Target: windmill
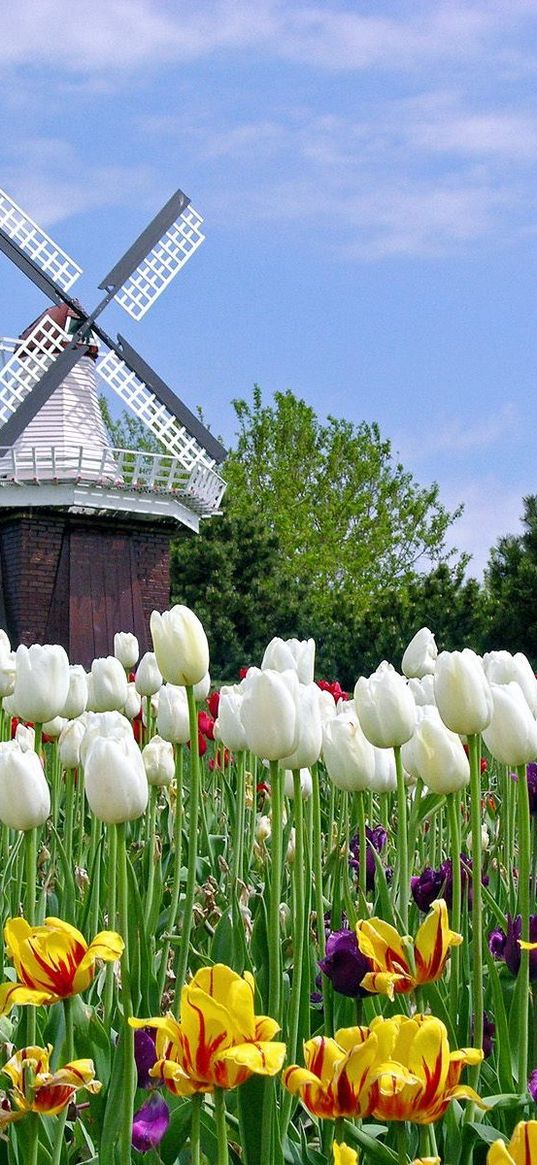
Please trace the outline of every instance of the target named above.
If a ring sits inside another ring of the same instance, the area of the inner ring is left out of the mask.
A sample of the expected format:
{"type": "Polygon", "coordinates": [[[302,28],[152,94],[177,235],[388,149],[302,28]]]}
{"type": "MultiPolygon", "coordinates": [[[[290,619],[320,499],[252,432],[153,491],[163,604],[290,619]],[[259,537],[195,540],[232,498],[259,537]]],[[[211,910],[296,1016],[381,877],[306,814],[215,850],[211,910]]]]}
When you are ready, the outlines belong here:
{"type": "Polygon", "coordinates": [[[142,318],[203,241],[202,220],[182,191],[177,191],[98,285],[103,294],[94,309],[88,313],[70,292],[83,270],[5,193],[0,190],[0,250],[46,295],[50,306],[14,341],[0,341],[0,577],[2,596],[0,618],[14,642],[60,642],[73,660],[88,665],[94,656],[109,653],[116,629],[134,630],[145,649],[150,610],[169,604],[169,540],[179,525],[198,531],[200,520],[216,514],[226,485],[217,470],[226,453],[221,444],[121,334],[112,340],[98,321],[111,300],[118,303],[136,322],[142,318]],[[162,452],[111,449],[98,405],[98,376],[151,432],[162,452]]]}

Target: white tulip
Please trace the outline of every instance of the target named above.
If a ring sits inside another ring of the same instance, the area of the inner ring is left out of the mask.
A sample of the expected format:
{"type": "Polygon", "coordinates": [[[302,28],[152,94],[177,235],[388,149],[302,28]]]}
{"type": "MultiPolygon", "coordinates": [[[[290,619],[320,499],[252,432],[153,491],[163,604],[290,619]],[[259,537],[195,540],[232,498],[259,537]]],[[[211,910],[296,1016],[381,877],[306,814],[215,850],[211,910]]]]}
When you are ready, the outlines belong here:
{"type": "Polygon", "coordinates": [[[373,747],[364,735],[357,716],[354,710],[329,721],[323,728],[323,757],[330,779],[336,787],[346,791],[362,791],[370,787],[374,776],[375,766],[375,759],[373,747]]]}
{"type": "Polygon", "coordinates": [[[139,714],[141,710],[141,697],[137,691],[134,682],[128,682],[127,698],[123,707],[123,713],[131,721],[135,719],[139,714]]]}
{"type": "MultiPolygon", "coordinates": [[[[152,721],[156,720],[158,714],[159,700],[159,691],[150,697],[150,714],[152,721]]],[[[145,698],[142,703],[142,722],[145,728],[149,726],[147,705],[147,701],[145,698]]]]}
{"type": "Polygon", "coordinates": [[[298,695],[299,683],[296,671],[279,672],[271,669],[260,671],[251,668],[246,676],[241,712],[241,718],[246,733],[247,745],[256,756],[269,760],[279,760],[292,754],[298,744],[298,695]]]}
{"type": "Polygon", "coordinates": [[[52,719],[62,712],[69,690],[69,662],[65,650],[59,645],[41,645],[34,644],[28,648],[22,645],[17,648],[16,657],[16,674],[13,700],[19,717],[23,720],[41,724],[52,719]]]}
{"type": "Polygon", "coordinates": [[[450,730],[460,735],[472,735],[482,732],[490,722],[493,708],[492,693],[479,656],[472,649],[466,648],[461,652],[442,652],[438,657],[434,680],[435,700],[442,720],[450,730]]]}
{"type": "Polygon", "coordinates": [[[256,841],[261,844],[271,836],[271,818],[267,815],[259,815],[256,820],[255,833],[256,841]]]}
{"type": "MultiPolygon", "coordinates": [[[[312,777],[309,768],[300,768],[300,782],[301,796],[303,800],[308,800],[312,794],[312,777]]],[[[290,800],[294,800],[294,788],[293,771],[286,769],[284,773],[284,793],[290,800]]]]}
{"type": "Polygon", "coordinates": [[[438,651],[433,633],[426,627],[422,627],[414,636],[408,645],[402,659],[402,672],[408,678],[422,679],[425,675],[434,674],[438,651]]]}
{"type": "Polygon", "coordinates": [[[108,824],[117,824],[136,819],[144,813],[148,799],[148,782],[141,753],[131,735],[131,740],[126,739],[97,738],[93,742],[84,766],[85,791],[89,807],[96,817],[108,824]]]}
{"type": "Polygon", "coordinates": [[[168,683],[162,686],[158,695],[157,732],[165,741],[176,743],[187,743],[190,739],[189,714],[187,696],[184,686],[178,686],[168,683]]]}
{"type": "Polygon", "coordinates": [[[80,750],[81,763],[85,768],[89,754],[95,741],[99,739],[121,740],[134,741],[132,726],[125,716],[117,710],[103,713],[89,712],[81,718],[86,727],[80,750]]]}
{"type": "MultiPolygon", "coordinates": [[[[426,707],[416,727],[412,742],[414,764],[417,774],[431,791],[440,794],[448,794],[456,792],[468,784],[470,777],[469,761],[459,736],[447,728],[434,708],[426,707]]],[[[403,765],[406,758],[403,751],[403,765]]]]}
{"type": "Polygon", "coordinates": [[[74,719],[80,716],[86,709],[88,698],[88,681],[86,673],[84,669],[81,665],[71,665],[69,669],[69,689],[66,701],[62,710],[62,716],[68,719],[74,719]]]}
{"type": "Polygon", "coordinates": [[[11,643],[9,637],[4,629],[0,628],[0,652],[4,651],[10,654],[11,650],[11,643]]]}
{"type": "Polygon", "coordinates": [[[164,679],[168,683],[179,686],[194,685],[203,680],[209,669],[209,648],[206,635],[202,625],[195,613],[186,606],[177,605],[162,614],[154,610],[150,619],[150,628],[158,667],[164,679]]]}
{"type": "Polygon", "coordinates": [[[194,685],[194,696],[196,700],[201,702],[207,698],[210,692],[211,684],[211,679],[210,674],[208,671],[205,676],[200,681],[194,685]]]}
{"type": "Polygon", "coordinates": [[[241,720],[242,692],[240,685],[224,686],[220,689],[220,698],[217,716],[214,727],[215,739],[221,742],[225,747],[234,752],[242,751],[247,748],[246,732],[241,720]]]}
{"type": "Polygon", "coordinates": [[[319,689],[320,694],[319,699],[319,703],[321,719],[323,727],[329,720],[334,718],[339,712],[333,697],[329,691],[319,689]]]}
{"type": "Polygon", "coordinates": [[[139,658],[139,645],[137,637],[133,634],[129,632],[117,632],[114,636],[114,654],[125,670],[130,672],[135,666],[139,658]]]}
{"type": "Polygon", "coordinates": [[[416,720],[416,708],[413,697],[404,678],[385,660],[369,678],[361,677],[357,682],[354,692],[354,701],[362,729],[371,744],[383,748],[400,746],[412,736],[416,720]]]}
{"type": "Polygon", "coordinates": [[[35,751],[35,729],[31,726],[20,723],[17,726],[15,733],[15,739],[22,751],[35,751]]]}
{"type": "Polygon", "coordinates": [[[417,707],[429,705],[435,705],[434,686],[434,678],[432,674],[429,674],[420,679],[412,678],[408,680],[408,687],[411,692],[417,707]]]}
{"type": "Polygon", "coordinates": [[[27,831],[42,825],[50,814],[50,796],[49,787],[39,758],[35,752],[30,750],[23,751],[16,739],[8,742],[0,743],[0,820],[10,828],[27,831]]]}
{"type": "Polygon", "coordinates": [[[490,683],[505,684],[512,682],[517,682],[522,690],[533,716],[537,715],[537,679],[526,656],[521,651],[512,656],[507,650],[487,652],[483,657],[483,664],[486,675],[490,683]]]}
{"type": "Polygon", "coordinates": [[[322,747],[323,731],[320,710],[320,690],[314,682],[309,684],[299,684],[297,713],[298,737],[293,753],[281,759],[281,767],[285,769],[308,769],[319,760],[322,747]]]}
{"type": "Polygon", "coordinates": [[[42,728],[44,735],[54,739],[58,738],[64,726],[67,722],[65,717],[61,716],[57,716],[49,721],[43,723],[42,728]]]}
{"type": "Polygon", "coordinates": [[[135,681],[136,689],[142,697],[146,697],[154,695],[161,688],[163,681],[162,676],[158,668],[154,652],[146,652],[139,663],[136,673],[135,681]]]}
{"type": "Polygon", "coordinates": [[[96,712],[120,711],[126,703],[128,692],[128,683],[125,671],[119,660],[112,656],[94,659],[91,666],[92,688],[92,710],[96,712]]]}
{"type": "MultiPolygon", "coordinates": [[[[394,791],[397,785],[395,759],[393,748],[382,748],[374,747],[374,771],[370,786],[371,790],[380,794],[394,791]]],[[[406,746],[407,745],[403,745],[403,750],[406,746]]]]}
{"type": "Polygon", "coordinates": [[[300,683],[307,684],[313,683],[315,658],[315,641],[311,638],[306,641],[300,641],[295,638],[284,640],[278,637],[274,637],[265,650],[261,666],[262,670],[272,670],[280,672],[291,670],[296,670],[300,683]]]}
{"type": "Polygon", "coordinates": [[[537,723],[530,710],[521,688],[515,681],[505,684],[491,684],[493,711],[490,723],[483,733],[483,739],[486,746],[495,758],[501,763],[512,766],[524,765],[537,759],[537,723]]]}
{"type": "Polygon", "coordinates": [[[63,769],[70,770],[78,768],[81,762],[80,757],[81,746],[86,730],[86,725],[83,719],[78,718],[66,721],[59,738],[58,743],[60,762],[63,769]]]}
{"type": "Polygon", "coordinates": [[[0,643],[0,699],[12,695],[15,686],[16,672],[16,653],[12,651],[7,651],[0,643]]]}
{"type": "Polygon", "coordinates": [[[142,750],[142,757],[149,785],[161,787],[170,785],[175,773],[175,764],[174,751],[172,743],[164,740],[156,734],[142,750]]]}

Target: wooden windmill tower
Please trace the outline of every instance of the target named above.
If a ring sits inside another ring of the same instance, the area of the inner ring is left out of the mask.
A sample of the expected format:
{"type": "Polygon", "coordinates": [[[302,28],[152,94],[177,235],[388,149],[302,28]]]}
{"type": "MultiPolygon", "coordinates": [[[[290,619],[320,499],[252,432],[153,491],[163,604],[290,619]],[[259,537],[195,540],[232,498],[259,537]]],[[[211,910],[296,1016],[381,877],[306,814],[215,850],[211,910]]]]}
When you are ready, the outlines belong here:
{"type": "Polygon", "coordinates": [[[202,220],[183,193],[178,190],[99,285],[105,295],[91,313],[69,294],[82,269],[4,193],[0,190],[0,248],[52,303],[18,340],[0,343],[5,358],[0,372],[0,620],[14,643],[61,642],[73,661],[88,665],[95,656],[109,654],[117,629],[133,630],[144,650],[148,645],[148,621],[151,610],[169,605],[169,540],[179,524],[198,531],[200,519],[217,513],[225,485],[216,468],[226,454],[222,446],[121,335],[113,341],[96,321],[112,299],[139,321],[203,241],[202,220]],[[110,448],[98,403],[98,377],[102,378],[167,451],[159,454],[110,448]]]}

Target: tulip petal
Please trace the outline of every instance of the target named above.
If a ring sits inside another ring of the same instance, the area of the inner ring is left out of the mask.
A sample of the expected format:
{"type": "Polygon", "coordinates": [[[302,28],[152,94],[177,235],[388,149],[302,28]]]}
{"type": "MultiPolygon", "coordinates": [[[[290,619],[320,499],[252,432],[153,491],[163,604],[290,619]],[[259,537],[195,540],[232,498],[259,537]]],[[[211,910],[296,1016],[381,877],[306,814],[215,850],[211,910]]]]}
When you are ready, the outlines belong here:
{"type": "Polygon", "coordinates": [[[27,987],[19,983],[7,982],[0,985],[0,1016],[4,1016],[16,1005],[29,1005],[38,1006],[51,1004],[57,1002],[60,997],[49,991],[27,987]]]}
{"type": "Polygon", "coordinates": [[[449,924],[447,905],[443,899],[439,899],[432,903],[431,910],[417,932],[415,944],[416,977],[419,984],[434,981],[441,976],[451,947],[460,945],[463,941],[463,936],[451,930],[449,924]]]}
{"type": "Polygon", "coordinates": [[[285,1043],[269,1042],[247,1042],[228,1049],[218,1058],[236,1065],[248,1068],[250,1072],[263,1075],[272,1076],[279,1072],[285,1059],[286,1047],[285,1043]]]}
{"type": "Polygon", "coordinates": [[[339,1144],[335,1142],[333,1144],[333,1165],[358,1165],[358,1155],[356,1151],[348,1146],[343,1142],[339,1144]]]}

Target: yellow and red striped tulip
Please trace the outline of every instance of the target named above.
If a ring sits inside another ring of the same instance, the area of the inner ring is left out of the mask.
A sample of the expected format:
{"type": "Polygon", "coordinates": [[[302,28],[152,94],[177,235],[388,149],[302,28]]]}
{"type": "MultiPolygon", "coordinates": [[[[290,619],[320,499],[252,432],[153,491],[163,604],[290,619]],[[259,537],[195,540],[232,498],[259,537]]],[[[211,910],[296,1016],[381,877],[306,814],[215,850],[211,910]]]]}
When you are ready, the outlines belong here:
{"type": "Polygon", "coordinates": [[[458,1083],[463,1067],[480,1063],[483,1058],[482,1050],[467,1048],[450,1051],[446,1029],[443,1023],[434,1016],[417,1014],[411,1018],[401,1015],[386,1019],[379,1017],[373,1020],[370,1030],[379,1038],[374,1082],[371,1092],[370,1115],[381,1121],[410,1121],[420,1124],[428,1124],[440,1120],[452,1099],[469,1099],[481,1107],[485,1107],[473,1089],[458,1083]]]}
{"type": "Polygon", "coordinates": [[[6,1015],[14,1005],[47,1005],[84,991],[94,979],[96,960],[112,962],[120,958],[125,945],[119,934],[111,931],[101,931],[88,946],[80,931],[58,918],[46,918],[43,925],[31,927],[25,919],[16,917],[8,920],[3,931],[8,953],[15,966],[18,982],[7,982],[0,985],[0,1015],[6,1015]]]}
{"type": "Polygon", "coordinates": [[[151,1076],[164,1082],[174,1095],[187,1096],[202,1092],[212,1092],[215,1087],[230,1089],[242,1084],[253,1074],[273,1076],[281,1069],[285,1055],[285,1044],[271,1041],[280,1027],[273,1018],[254,1015],[255,984],[252,975],[247,972],[241,977],[222,963],[209,968],[201,968],[181,992],[179,1022],[172,1015],[130,1021],[134,1028],[153,1027],[156,1031],[157,1061],[150,1072],[151,1076]]]}
{"type": "Polygon", "coordinates": [[[359,921],[355,926],[360,951],[370,961],[371,969],[360,984],[366,990],[387,995],[391,998],[397,993],[407,993],[420,984],[434,981],[441,977],[452,946],[461,945],[463,937],[450,929],[447,907],[443,898],[432,903],[431,909],[418,931],[413,945],[414,967],[412,967],[401,937],[394,927],[379,918],[359,921]]]}
{"type": "Polygon", "coordinates": [[[370,1113],[370,1099],[374,1078],[374,1069],[378,1059],[378,1037],[366,1026],[338,1030],[333,1038],[318,1036],[304,1043],[305,1068],[293,1065],[286,1069],[283,1076],[283,1084],[293,1095],[298,1095],[309,1112],[318,1117],[326,1119],[336,1119],[340,1117],[365,1116],[370,1113]]]}
{"type": "Polygon", "coordinates": [[[508,1146],[501,1140],[495,1141],[489,1149],[487,1156],[487,1165],[537,1165],[537,1120],[518,1123],[508,1146]]]}
{"type": "Polygon", "coordinates": [[[37,1046],[29,1046],[16,1052],[2,1068],[2,1072],[8,1076],[11,1082],[10,1092],[15,1108],[9,1109],[0,1108],[0,1129],[32,1112],[52,1116],[63,1110],[73,1099],[79,1089],[84,1088],[94,1094],[100,1091],[102,1084],[96,1080],[93,1061],[89,1059],[80,1059],[69,1063],[53,1072],[48,1068],[52,1045],[48,1045],[47,1049],[37,1046]]]}

